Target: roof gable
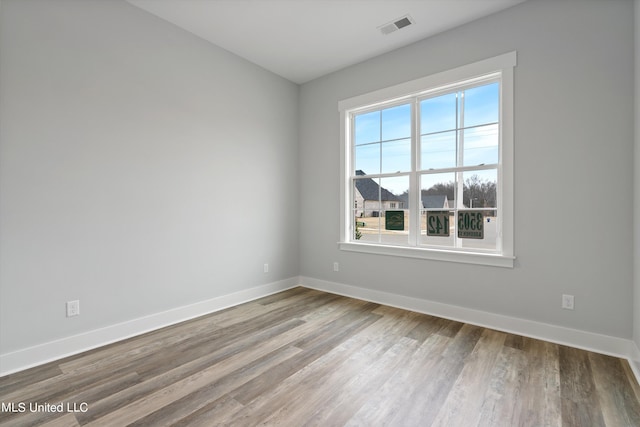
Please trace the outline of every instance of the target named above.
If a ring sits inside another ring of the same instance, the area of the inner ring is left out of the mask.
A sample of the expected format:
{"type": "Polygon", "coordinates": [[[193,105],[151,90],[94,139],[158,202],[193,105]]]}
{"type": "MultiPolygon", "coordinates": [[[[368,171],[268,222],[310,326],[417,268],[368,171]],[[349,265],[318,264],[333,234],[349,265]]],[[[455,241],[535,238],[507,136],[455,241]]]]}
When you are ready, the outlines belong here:
{"type": "MultiPolygon", "coordinates": [[[[400,198],[384,188],[379,186],[378,183],[371,178],[365,178],[363,179],[356,179],[355,184],[356,188],[364,200],[378,200],[379,196],[381,201],[394,201],[401,202],[400,198]]],[[[362,176],[366,175],[363,171],[359,170],[355,172],[357,176],[362,176]]]]}
{"type": "Polygon", "coordinates": [[[444,208],[446,204],[447,200],[447,195],[422,195],[422,200],[423,208],[444,208]]]}

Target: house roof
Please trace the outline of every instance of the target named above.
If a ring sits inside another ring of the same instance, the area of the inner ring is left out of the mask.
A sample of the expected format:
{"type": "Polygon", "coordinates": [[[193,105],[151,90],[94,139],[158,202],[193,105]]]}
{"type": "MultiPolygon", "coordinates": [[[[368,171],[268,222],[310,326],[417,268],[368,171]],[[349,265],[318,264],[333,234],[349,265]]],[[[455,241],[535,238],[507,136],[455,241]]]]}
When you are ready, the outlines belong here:
{"type": "Polygon", "coordinates": [[[422,195],[421,199],[422,199],[423,208],[441,208],[445,207],[445,204],[447,200],[447,195],[422,195]]]}
{"type": "MultiPolygon", "coordinates": [[[[383,187],[381,187],[371,178],[365,178],[363,179],[356,179],[355,182],[356,188],[364,200],[378,200],[379,192],[380,192],[381,201],[403,201],[398,197],[383,187]]],[[[362,176],[367,175],[361,170],[356,170],[356,176],[362,176]]]]}
{"type": "MultiPolygon", "coordinates": [[[[452,201],[447,199],[449,198],[445,195],[431,195],[423,194],[421,198],[422,206],[423,209],[437,209],[448,208],[454,205],[452,201]],[[449,202],[447,205],[447,201],[449,202]]],[[[408,196],[406,193],[398,197],[402,199],[407,207],[409,203],[408,196]]]]}

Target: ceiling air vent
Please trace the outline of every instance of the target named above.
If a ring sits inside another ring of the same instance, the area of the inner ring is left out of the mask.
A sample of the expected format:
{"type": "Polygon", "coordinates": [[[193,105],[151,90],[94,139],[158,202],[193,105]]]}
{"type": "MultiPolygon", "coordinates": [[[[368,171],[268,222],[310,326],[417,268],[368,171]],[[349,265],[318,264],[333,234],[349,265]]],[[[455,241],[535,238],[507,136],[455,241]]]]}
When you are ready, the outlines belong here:
{"type": "Polygon", "coordinates": [[[382,34],[386,35],[410,25],[414,22],[412,18],[408,15],[404,16],[391,22],[378,27],[382,34]]]}

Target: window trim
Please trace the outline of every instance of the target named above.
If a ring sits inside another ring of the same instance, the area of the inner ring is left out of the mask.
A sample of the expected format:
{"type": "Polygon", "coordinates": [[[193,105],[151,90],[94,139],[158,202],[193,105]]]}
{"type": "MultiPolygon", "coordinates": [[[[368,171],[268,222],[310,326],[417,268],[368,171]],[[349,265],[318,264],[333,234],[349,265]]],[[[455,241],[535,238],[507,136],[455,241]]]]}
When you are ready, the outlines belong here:
{"type": "Polygon", "coordinates": [[[514,120],[514,68],[517,63],[517,53],[514,51],[393,86],[339,101],[338,106],[340,117],[340,238],[338,245],[341,250],[391,256],[395,256],[513,268],[515,258],[514,245],[514,120]],[[350,122],[347,118],[351,112],[385,105],[408,98],[423,95],[458,86],[462,82],[482,81],[491,73],[501,73],[501,115],[500,122],[501,130],[500,157],[501,165],[498,169],[498,181],[501,186],[500,209],[502,216],[502,252],[498,254],[456,249],[440,249],[415,246],[397,246],[379,243],[378,244],[354,242],[349,239],[351,211],[350,177],[351,153],[349,141],[351,133],[350,122]]]}

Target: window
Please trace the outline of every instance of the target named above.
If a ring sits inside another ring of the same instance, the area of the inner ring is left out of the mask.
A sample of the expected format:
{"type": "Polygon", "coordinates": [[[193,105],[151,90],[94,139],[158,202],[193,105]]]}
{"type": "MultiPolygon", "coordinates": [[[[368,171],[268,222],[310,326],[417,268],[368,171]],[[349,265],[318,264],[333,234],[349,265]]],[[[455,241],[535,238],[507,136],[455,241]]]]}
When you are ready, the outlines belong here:
{"type": "Polygon", "coordinates": [[[514,52],[435,75],[340,102],[342,132],[341,221],[341,249],[355,251],[513,267],[513,73],[516,57],[514,52]]]}

